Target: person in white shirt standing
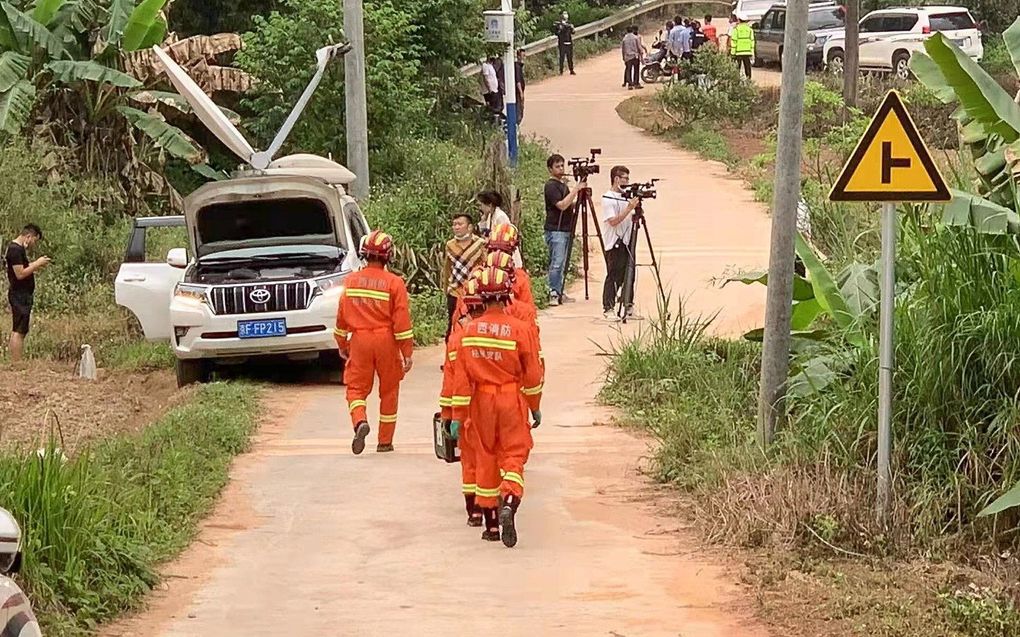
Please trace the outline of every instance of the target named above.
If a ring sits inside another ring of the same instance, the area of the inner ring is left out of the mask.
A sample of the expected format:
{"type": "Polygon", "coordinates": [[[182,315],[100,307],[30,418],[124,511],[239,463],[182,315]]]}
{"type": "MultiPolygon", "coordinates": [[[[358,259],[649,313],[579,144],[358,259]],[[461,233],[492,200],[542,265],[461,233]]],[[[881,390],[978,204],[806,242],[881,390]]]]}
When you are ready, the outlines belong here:
{"type": "MultiPolygon", "coordinates": [[[[623,286],[628,265],[631,261],[630,248],[630,241],[633,230],[633,214],[638,205],[639,199],[635,197],[628,200],[622,191],[629,183],[629,168],[617,164],[610,170],[611,188],[602,196],[602,231],[607,269],[607,273],[603,291],[603,315],[606,320],[613,321],[621,320],[614,310],[618,293],[623,286]]],[[[628,306],[626,313],[632,311],[628,306]]]]}
{"type": "Polygon", "coordinates": [[[481,67],[481,78],[483,97],[486,104],[492,112],[497,114],[502,111],[499,96],[499,84],[494,64],[495,58],[491,57],[482,62],[481,67]]]}

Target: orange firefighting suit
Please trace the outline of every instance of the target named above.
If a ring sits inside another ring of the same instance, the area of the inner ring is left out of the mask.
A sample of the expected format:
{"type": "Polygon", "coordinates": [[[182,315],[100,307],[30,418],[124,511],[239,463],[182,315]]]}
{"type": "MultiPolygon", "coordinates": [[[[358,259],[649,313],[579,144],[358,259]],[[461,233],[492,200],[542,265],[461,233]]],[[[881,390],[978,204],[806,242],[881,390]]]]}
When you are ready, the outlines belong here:
{"type": "MultiPolygon", "coordinates": [[[[441,416],[444,420],[453,420],[453,403],[455,371],[459,364],[457,356],[464,333],[464,326],[458,322],[454,322],[447,344],[447,356],[443,369],[443,385],[440,398],[441,416]]],[[[470,424],[470,419],[462,421],[458,441],[458,445],[460,449],[460,461],[462,472],[462,492],[466,495],[475,494],[477,486],[475,474],[476,470],[475,454],[465,433],[470,424]]]]}
{"type": "Polygon", "coordinates": [[[497,498],[513,495],[521,499],[524,489],[523,470],[533,444],[527,410],[538,410],[541,402],[543,370],[538,355],[538,348],[533,327],[506,313],[501,307],[493,306],[465,327],[456,357],[452,416],[455,420],[471,422],[466,433],[475,455],[476,503],[483,508],[497,507],[497,498]]]}
{"type": "Polygon", "coordinates": [[[413,333],[406,287],[401,278],[385,269],[382,264],[370,262],[363,269],[348,276],[339,302],[335,333],[341,352],[347,355],[344,379],[349,410],[354,428],[360,421],[367,421],[366,399],[372,388],[375,375],[379,375],[380,413],[379,444],[391,444],[397,421],[399,384],[403,377],[403,359],[411,358],[413,347],[413,333]]]}

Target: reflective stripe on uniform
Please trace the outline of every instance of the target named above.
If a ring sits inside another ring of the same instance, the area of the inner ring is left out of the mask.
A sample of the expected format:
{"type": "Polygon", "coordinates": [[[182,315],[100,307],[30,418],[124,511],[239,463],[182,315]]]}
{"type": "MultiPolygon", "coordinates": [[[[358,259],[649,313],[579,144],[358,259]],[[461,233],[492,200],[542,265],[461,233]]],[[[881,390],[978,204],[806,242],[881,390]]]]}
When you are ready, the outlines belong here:
{"type": "Polygon", "coordinates": [[[389,293],[385,291],[360,288],[347,288],[345,294],[350,297],[375,299],[373,300],[389,301],[390,297],[389,293]]]}
{"type": "Polygon", "coordinates": [[[464,337],[461,343],[465,346],[485,347],[505,350],[517,350],[518,345],[516,341],[498,339],[483,337],[464,337]]]}
{"type": "Polygon", "coordinates": [[[403,332],[395,333],[394,336],[396,340],[405,340],[413,338],[413,329],[411,329],[403,332]]]}
{"type": "Polygon", "coordinates": [[[451,406],[466,406],[470,405],[471,401],[471,396],[460,396],[454,395],[451,400],[451,406]]]}
{"type": "Polygon", "coordinates": [[[364,400],[354,400],[349,403],[349,411],[352,412],[359,407],[367,407],[367,402],[364,400]]]}
{"type": "Polygon", "coordinates": [[[521,392],[525,395],[530,396],[541,394],[545,383],[541,383],[534,387],[527,388],[523,388],[521,392]]]}
{"type": "Polygon", "coordinates": [[[462,486],[462,493],[467,494],[475,494],[477,491],[477,484],[472,484],[464,483],[462,486]]]}
{"type": "Polygon", "coordinates": [[[519,473],[513,472],[506,472],[502,475],[504,480],[516,483],[523,487],[524,485],[523,477],[519,473]]]}
{"type": "Polygon", "coordinates": [[[385,414],[380,414],[379,421],[381,423],[397,423],[397,414],[391,414],[393,415],[385,414]]]}
{"type": "Polygon", "coordinates": [[[500,492],[499,488],[491,489],[487,489],[480,487],[475,487],[475,495],[482,497],[489,497],[494,498],[499,496],[500,492]]]}
{"type": "Polygon", "coordinates": [[[440,396],[439,403],[440,407],[449,407],[453,406],[452,398],[440,396]]]}
{"type": "Polygon", "coordinates": [[[454,361],[457,359],[457,355],[456,351],[451,351],[448,355],[448,360],[450,361],[454,361]]]}
{"type": "Polygon", "coordinates": [[[339,328],[334,328],[333,333],[337,336],[341,336],[339,337],[345,338],[348,336],[348,332],[339,328]]]}

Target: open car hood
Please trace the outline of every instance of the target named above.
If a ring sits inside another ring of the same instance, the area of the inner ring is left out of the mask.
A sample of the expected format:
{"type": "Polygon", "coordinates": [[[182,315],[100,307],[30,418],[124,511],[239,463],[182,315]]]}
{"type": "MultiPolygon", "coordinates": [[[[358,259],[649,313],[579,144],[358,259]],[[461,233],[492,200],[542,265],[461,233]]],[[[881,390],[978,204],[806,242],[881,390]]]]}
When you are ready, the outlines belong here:
{"type": "Polygon", "coordinates": [[[192,250],[198,259],[217,252],[246,248],[285,245],[321,245],[348,248],[343,230],[337,220],[341,218],[342,206],[338,191],[321,179],[295,175],[268,175],[211,182],[199,188],[184,200],[185,216],[192,250]]]}

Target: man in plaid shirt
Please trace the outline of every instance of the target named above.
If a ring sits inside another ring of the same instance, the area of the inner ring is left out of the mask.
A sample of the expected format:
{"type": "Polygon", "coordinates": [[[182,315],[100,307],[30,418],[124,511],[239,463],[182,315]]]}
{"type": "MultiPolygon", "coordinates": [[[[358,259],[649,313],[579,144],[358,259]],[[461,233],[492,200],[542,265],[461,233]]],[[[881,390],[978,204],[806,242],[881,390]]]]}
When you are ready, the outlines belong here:
{"type": "Polygon", "coordinates": [[[486,241],[475,234],[472,218],[466,214],[458,214],[453,218],[452,225],[454,237],[446,243],[443,270],[443,278],[447,294],[448,322],[446,332],[447,340],[451,331],[452,319],[459,298],[463,295],[464,287],[472,271],[481,264],[486,254],[486,241]]]}

